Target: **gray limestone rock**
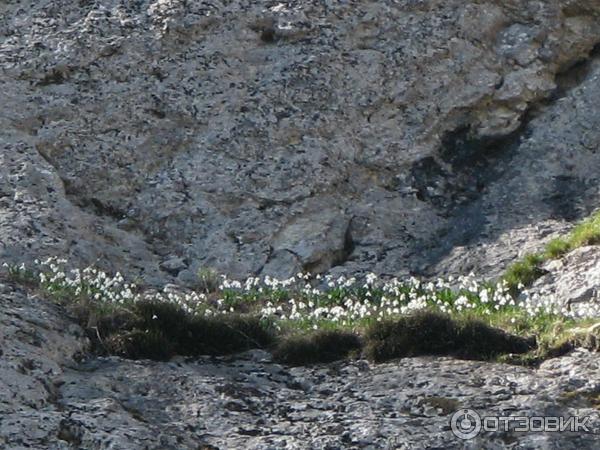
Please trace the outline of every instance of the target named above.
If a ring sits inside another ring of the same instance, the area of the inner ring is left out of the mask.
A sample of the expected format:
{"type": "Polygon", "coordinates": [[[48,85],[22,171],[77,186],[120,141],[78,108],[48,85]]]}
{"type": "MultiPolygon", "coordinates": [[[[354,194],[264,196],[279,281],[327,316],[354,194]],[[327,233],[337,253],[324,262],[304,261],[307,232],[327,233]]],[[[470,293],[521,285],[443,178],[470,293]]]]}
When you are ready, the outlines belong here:
{"type": "Polygon", "coordinates": [[[561,307],[571,308],[575,303],[600,303],[600,248],[596,246],[587,246],[576,249],[559,259],[548,262],[541,267],[547,273],[537,280],[527,292],[531,296],[536,294],[543,298],[552,298],[561,307]]]}
{"type": "MultiPolygon", "coordinates": [[[[239,2],[167,0],[124,1],[2,0],[0,12],[0,261],[18,263],[53,255],[67,257],[73,265],[95,264],[153,285],[175,281],[192,286],[199,269],[215,269],[234,277],[268,273],[283,278],[302,270],[354,274],[367,271],[390,275],[475,273],[494,278],[518,255],[536,249],[599,206],[600,128],[600,5],[597,0],[499,1],[432,0],[239,2]]],[[[597,448],[598,424],[598,355],[581,351],[544,363],[539,370],[442,358],[416,358],[374,366],[362,360],[295,370],[274,364],[264,351],[228,358],[176,359],[168,363],[105,358],[85,360],[86,339],[61,308],[3,281],[0,287],[0,448],[67,449],[328,448],[597,448]],[[483,414],[591,415],[591,433],[484,433],[469,444],[453,438],[449,426],[453,408],[471,408],[483,414]]],[[[562,302],[590,301],[597,295],[597,248],[584,248],[547,267],[548,273],[531,289],[555,292],[562,302]]]]}
{"type": "Polygon", "coordinates": [[[361,360],[311,367],[288,368],[274,363],[266,351],[252,351],[231,357],[186,359],[178,357],[169,362],[135,361],[111,358],[84,359],[80,356],[87,342],[80,328],[69,323],[62,310],[38,297],[32,297],[8,284],[9,291],[0,294],[0,446],[9,449],[152,449],[245,448],[252,449],[285,448],[311,449],[386,448],[506,448],[507,443],[520,448],[554,448],[577,449],[598,447],[600,416],[592,401],[599,389],[600,355],[581,350],[557,359],[548,360],[537,370],[509,365],[428,357],[412,358],[376,365],[361,360]],[[516,432],[484,432],[467,442],[451,434],[451,418],[455,411],[470,408],[482,416],[520,416],[587,417],[587,432],[570,433],[516,432]]]}
{"type": "Polygon", "coordinates": [[[287,2],[273,5],[246,1],[202,3],[177,0],[146,0],[133,4],[119,0],[78,3],[62,0],[49,3],[4,1],[0,7],[0,159],[0,258],[18,261],[46,255],[67,255],[75,262],[119,269],[152,283],[172,281],[178,270],[161,270],[160,265],[173,254],[189,262],[191,271],[208,266],[235,277],[292,272],[298,267],[319,271],[372,271],[391,274],[460,272],[466,261],[478,261],[483,247],[489,264],[474,264],[484,276],[495,276],[498,267],[515,256],[520,245],[539,245],[545,236],[527,231],[544,222],[555,232],[596,205],[598,179],[591,169],[597,164],[597,65],[594,47],[600,40],[599,8],[595,1],[502,2],[424,1],[287,2]],[[519,237],[519,246],[496,245],[507,233],[519,237]],[[455,248],[465,249],[457,265],[455,248]]]}

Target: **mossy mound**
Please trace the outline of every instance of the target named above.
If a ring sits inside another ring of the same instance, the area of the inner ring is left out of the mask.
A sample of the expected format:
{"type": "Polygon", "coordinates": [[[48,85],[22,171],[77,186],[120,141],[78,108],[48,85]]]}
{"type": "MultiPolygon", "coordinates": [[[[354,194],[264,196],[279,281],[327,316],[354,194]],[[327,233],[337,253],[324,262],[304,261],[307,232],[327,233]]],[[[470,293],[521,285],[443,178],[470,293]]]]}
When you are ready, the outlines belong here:
{"type": "Polygon", "coordinates": [[[279,362],[294,366],[327,363],[347,358],[351,353],[359,351],[362,347],[362,342],[358,335],[350,332],[335,330],[324,330],[305,335],[293,336],[284,339],[278,344],[273,353],[274,359],[279,362]]]}
{"type": "Polygon", "coordinates": [[[524,353],[535,347],[535,340],[512,335],[477,320],[468,319],[457,321],[444,314],[430,311],[421,311],[396,320],[376,323],[369,328],[366,334],[365,355],[375,362],[381,362],[397,358],[427,355],[449,355],[469,359],[476,359],[487,360],[502,354],[515,353],[524,353]]]}
{"type": "Polygon", "coordinates": [[[242,315],[226,315],[207,318],[189,314],[176,304],[158,301],[142,301],[135,304],[128,310],[98,311],[90,304],[78,308],[76,314],[88,332],[96,350],[100,353],[114,354],[124,357],[135,359],[145,358],[159,360],[165,360],[177,354],[187,356],[232,354],[255,348],[268,348],[273,344],[275,337],[271,326],[257,317],[242,315]]]}

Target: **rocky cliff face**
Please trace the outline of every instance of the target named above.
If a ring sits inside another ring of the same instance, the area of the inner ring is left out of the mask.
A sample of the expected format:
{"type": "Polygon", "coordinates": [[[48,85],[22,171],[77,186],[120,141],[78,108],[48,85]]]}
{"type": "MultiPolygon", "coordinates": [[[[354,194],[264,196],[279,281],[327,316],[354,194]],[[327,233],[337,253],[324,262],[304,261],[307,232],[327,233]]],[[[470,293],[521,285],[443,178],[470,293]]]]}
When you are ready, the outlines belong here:
{"type": "MultiPolygon", "coordinates": [[[[298,271],[432,275],[473,271],[494,278],[516,255],[539,246],[600,205],[600,56],[600,3],[596,0],[497,1],[424,0],[274,2],[157,0],[123,1],[1,0],[0,5],[0,261],[23,262],[50,255],[66,256],[75,264],[95,263],[109,270],[116,268],[149,283],[193,283],[198,268],[211,268],[239,277],[254,274],[288,275],[298,271]]],[[[448,447],[451,442],[445,405],[479,408],[490,413],[527,410],[534,414],[596,414],[588,400],[598,392],[598,357],[584,352],[547,362],[537,371],[500,365],[419,358],[373,367],[361,362],[322,368],[288,370],[271,362],[267,354],[253,352],[235,360],[177,361],[167,364],[106,359],[76,362],[87,344],[80,331],[58,310],[5,283],[0,290],[0,448],[187,448],[316,448],[383,448],[391,439],[398,448],[448,447]]],[[[533,289],[577,299],[596,296],[598,249],[591,246],[572,255],[567,271],[556,261],[533,289]],[[570,289],[575,279],[582,289],[570,289]]],[[[560,446],[566,448],[591,448],[594,435],[488,434],[472,448],[560,446]]]]}
{"type": "Polygon", "coordinates": [[[441,448],[457,449],[552,448],[579,449],[595,448],[600,430],[600,415],[595,407],[600,373],[597,354],[580,351],[544,363],[538,371],[507,365],[452,360],[448,358],[409,358],[396,363],[372,365],[362,361],[309,368],[289,368],[273,363],[268,352],[255,351],[229,358],[175,359],[168,363],[123,360],[118,358],[81,359],[85,343],[81,330],[64,317],[64,311],[7,284],[1,284],[0,305],[0,447],[8,449],[74,449],[181,450],[250,448],[255,449],[384,449],[441,448]],[[585,423],[589,432],[559,433],[485,432],[471,441],[461,441],[450,433],[450,414],[461,408],[472,408],[487,416],[518,416],[589,417],[585,423]]]}
{"type": "Polygon", "coordinates": [[[150,282],[175,278],[188,283],[199,267],[211,267],[238,277],[255,273],[285,276],[298,270],[372,271],[391,274],[453,272],[475,269],[490,277],[522,248],[533,246],[597,204],[598,88],[595,46],[600,40],[599,6],[595,1],[425,2],[194,2],[164,0],[134,2],[3,2],[0,6],[1,71],[2,218],[0,258],[17,259],[56,253],[87,263],[98,260],[105,266],[121,265],[150,282]]]}

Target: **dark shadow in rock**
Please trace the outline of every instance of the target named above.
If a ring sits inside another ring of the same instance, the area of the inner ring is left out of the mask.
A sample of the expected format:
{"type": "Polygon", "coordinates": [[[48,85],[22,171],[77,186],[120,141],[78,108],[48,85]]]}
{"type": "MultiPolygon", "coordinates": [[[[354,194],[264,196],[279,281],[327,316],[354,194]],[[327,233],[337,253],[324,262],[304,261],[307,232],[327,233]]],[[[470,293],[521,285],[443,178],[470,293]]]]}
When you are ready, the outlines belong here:
{"type": "Polygon", "coordinates": [[[473,247],[483,244],[496,242],[503,233],[550,220],[577,221],[587,216],[598,206],[597,193],[600,188],[600,181],[592,168],[600,166],[600,160],[594,148],[582,144],[581,135],[600,128],[597,106],[600,102],[595,89],[594,77],[600,73],[600,47],[596,47],[589,60],[575,64],[566,72],[557,77],[557,87],[551,99],[538,102],[525,113],[520,129],[508,136],[491,139],[480,139],[472,136],[468,127],[461,127],[445,135],[435,161],[432,157],[418,162],[412,167],[413,177],[421,200],[432,205],[440,216],[447,218],[446,234],[440,239],[429,239],[421,242],[412,264],[412,271],[420,275],[434,275],[438,273],[438,265],[458,246],[473,247]]]}
{"type": "Polygon", "coordinates": [[[590,204],[592,199],[585,198],[586,191],[588,190],[588,183],[582,178],[564,175],[560,175],[553,178],[552,194],[544,200],[551,206],[553,217],[570,221],[576,220],[582,217],[587,210],[585,204],[590,204]]]}

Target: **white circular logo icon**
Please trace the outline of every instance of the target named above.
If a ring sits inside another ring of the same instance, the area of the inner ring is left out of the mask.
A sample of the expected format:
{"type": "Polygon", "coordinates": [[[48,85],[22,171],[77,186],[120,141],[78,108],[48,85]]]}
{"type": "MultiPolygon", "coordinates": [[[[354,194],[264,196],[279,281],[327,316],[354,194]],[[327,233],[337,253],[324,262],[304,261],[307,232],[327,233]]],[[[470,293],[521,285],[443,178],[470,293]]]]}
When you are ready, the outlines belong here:
{"type": "Polygon", "coordinates": [[[470,409],[463,409],[457,411],[452,415],[451,424],[452,433],[457,437],[466,440],[471,439],[478,435],[481,430],[482,426],[481,418],[478,413],[470,409]]]}

